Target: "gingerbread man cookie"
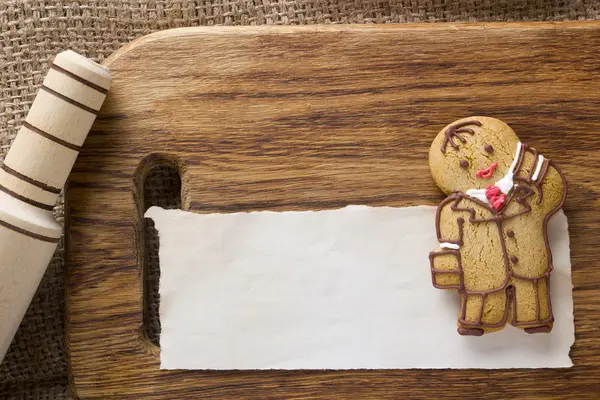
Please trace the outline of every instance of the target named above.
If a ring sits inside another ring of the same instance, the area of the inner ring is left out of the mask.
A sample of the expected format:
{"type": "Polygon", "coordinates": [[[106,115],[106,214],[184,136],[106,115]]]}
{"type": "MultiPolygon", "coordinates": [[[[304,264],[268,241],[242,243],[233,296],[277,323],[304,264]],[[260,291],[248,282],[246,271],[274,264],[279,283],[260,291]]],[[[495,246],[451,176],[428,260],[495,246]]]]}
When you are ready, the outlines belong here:
{"type": "Polygon", "coordinates": [[[436,136],[430,148],[429,159],[431,174],[436,183],[448,197],[440,203],[436,216],[436,228],[439,247],[429,254],[433,285],[438,289],[456,289],[462,298],[458,321],[458,334],[478,336],[501,329],[508,323],[530,333],[550,332],[554,321],[550,296],[550,273],[553,267],[547,234],[547,225],[552,216],[561,209],[568,191],[565,177],[555,163],[520,141],[513,130],[503,122],[493,118],[476,116],[458,120],[447,126],[436,136]]]}

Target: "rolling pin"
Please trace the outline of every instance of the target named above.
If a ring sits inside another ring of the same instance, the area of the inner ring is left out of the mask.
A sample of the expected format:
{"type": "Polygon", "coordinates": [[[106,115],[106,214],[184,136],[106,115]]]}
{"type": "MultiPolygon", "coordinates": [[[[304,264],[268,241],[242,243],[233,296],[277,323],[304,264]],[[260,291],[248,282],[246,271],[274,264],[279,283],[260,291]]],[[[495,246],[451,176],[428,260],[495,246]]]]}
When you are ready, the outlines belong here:
{"type": "Polygon", "coordinates": [[[56,56],[23,124],[0,169],[0,361],[3,359],[61,238],[62,227],[53,217],[53,208],[110,87],[111,77],[108,69],[72,51],[65,51],[56,56]]]}

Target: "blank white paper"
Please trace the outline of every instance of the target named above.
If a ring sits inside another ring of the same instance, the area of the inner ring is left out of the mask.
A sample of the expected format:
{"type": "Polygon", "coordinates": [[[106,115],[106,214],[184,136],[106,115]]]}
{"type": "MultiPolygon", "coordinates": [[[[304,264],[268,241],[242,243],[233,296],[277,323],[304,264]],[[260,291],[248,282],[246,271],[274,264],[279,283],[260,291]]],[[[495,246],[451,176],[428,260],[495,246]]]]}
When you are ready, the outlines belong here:
{"type": "Polygon", "coordinates": [[[551,295],[556,322],[551,333],[531,335],[509,326],[502,331],[478,337],[463,337],[456,333],[456,320],[459,310],[459,296],[455,292],[438,290],[432,287],[428,254],[436,245],[434,222],[435,208],[424,206],[402,208],[350,206],[341,209],[310,212],[260,212],[225,214],[199,214],[153,207],[145,214],[154,220],[160,239],[160,277],[161,369],[367,369],[448,368],[523,368],[570,367],[569,350],[574,341],[572,289],[567,217],[561,212],[550,221],[549,234],[555,267],[552,274],[551,295]]]}

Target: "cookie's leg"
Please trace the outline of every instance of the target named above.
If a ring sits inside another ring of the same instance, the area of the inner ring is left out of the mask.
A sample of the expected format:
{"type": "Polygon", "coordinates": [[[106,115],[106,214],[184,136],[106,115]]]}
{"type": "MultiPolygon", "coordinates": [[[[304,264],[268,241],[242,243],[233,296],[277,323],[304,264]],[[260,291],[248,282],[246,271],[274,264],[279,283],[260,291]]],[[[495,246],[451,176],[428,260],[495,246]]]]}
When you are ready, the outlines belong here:
{"type": "Polygon", "coordinates": [[[458,322],[458,333],[462,335],[480,336],[484,333],[502,329],[506,323],[508,312],[508,306],[509,304],[507,292],[503,289],[495,292],[487,294],[480,294],[466,293],[462,296],[461,311],[458,322]]]}
{"type": "Polygon", "coordinates": [[[535,280],[514,279],[512,283],[515,291],[515,297],[513,311],[513,325],[523,329],[528,333],[544,333],[552,331],[553,317],[551,313],[551,305],[549,293],[549,277],[543,277],[535,280]]]}

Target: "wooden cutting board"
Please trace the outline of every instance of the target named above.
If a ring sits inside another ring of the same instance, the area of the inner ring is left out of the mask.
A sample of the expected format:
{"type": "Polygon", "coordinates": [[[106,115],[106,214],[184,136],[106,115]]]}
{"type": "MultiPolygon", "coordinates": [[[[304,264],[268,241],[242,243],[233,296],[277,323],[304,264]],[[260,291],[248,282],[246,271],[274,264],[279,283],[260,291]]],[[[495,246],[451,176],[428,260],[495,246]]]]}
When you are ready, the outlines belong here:
{"type": "Polygon", "coordinates": [[[106,63],[115,78],[109,96],[77,162],[68,187],[68,247],[69,265],[67,335],[72,386],[80,399],[289,398],[510,398],[592,398],[600,392],[600,264],[597,257],[600,238],[600,22],[568,23],[460,24],[361,26],[198,28],[166,31],[147,36],[119,50],[106,63]],[[427,153],[432,139],[445,124],[467,115],[487,115],[505,120],[523,140],[560,164],[570,184],[565,210],[570,222],[577,341],[572,349],[573,369],[482,371],[478,370],[306,371],[216,372],[159,370],[159,351],[143,334],[143,183],[148,168],[165,162],[177,166],[181,175],[183,208],[199,212],[228,212],[258,210],[317,210],[359,203],[374,206],[436,205],[443,197],[428,174],[427,153]]]}

